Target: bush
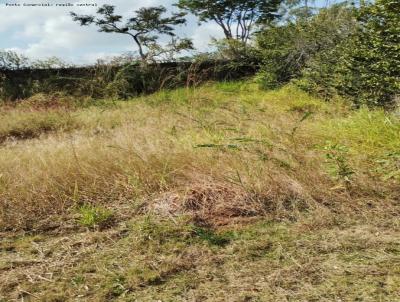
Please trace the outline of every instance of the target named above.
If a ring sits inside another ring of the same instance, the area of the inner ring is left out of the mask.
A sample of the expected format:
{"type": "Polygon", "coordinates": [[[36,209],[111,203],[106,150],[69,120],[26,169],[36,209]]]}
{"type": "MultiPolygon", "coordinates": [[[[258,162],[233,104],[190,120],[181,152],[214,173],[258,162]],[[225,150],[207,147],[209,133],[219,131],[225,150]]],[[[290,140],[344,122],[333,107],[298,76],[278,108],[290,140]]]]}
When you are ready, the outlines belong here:
{"type": "Polygon", "coordinates": [[[272,88],[292,80],[301,88],[328,99],[337,94],[351,99],[357,107],[362,105],[387,107],[393,105],[394,101],[400,90],[400,9],[397,1],[389,0],[380,0],[357,9],[343,4],[320,10],[317,15],[309,19],[300,19],[282,26],[269,28],[258,35],[258,44],[263,56],[263,66],[259,78],[263,87],[272,88]]]}
{"type": "MultiPolygon", "coordinates": [[[[324,53],[323,62],[329,56],[329,52],[333,49],[350,35],[354,27],[355,23],[353,16],[353,9],[344,4],[339,5],[335,5],[329,8],[320,10],[319,14],[314,16],[309,19],[300,18],[294,22],[290,21],[284,25],[270,27],[259,33],[257,38],[258,46],[262,55],[263,64],[261,73],[259,78],[263,87],[268,88],[273,88],[290,81],[301,76],[303,71],[311,61],[315,59],[318,54],[324,53]]],[[[325,69],[330,67],[329,62],[317,66],[325,69]]]]}
{"type": "Polygon", "coordinates": [[[343,50],[343,54],[340,59],[340,63],[337,69],[337,74],[341,75],[336,86],[340,93],[351,97],[357,105],[366,104],[370,106],[391,106],[395,98],[400,92],[400,7],[398,1],[390,0],[377,0],[375,3],[361,8],[357,15],[359,26],[343,50]]]}
{"type": "Polygon", "coordinates": [[[111,83],[108,84],[107,89],[107,93],[111,96],[124,99],[144,93],[148,93],[156,91],[162,86],[164,80],[169,77],[165,74],[166,70],[157,65],[142,65],[139,63],[133,63],[125,66],[120,69],[111,83]]]}

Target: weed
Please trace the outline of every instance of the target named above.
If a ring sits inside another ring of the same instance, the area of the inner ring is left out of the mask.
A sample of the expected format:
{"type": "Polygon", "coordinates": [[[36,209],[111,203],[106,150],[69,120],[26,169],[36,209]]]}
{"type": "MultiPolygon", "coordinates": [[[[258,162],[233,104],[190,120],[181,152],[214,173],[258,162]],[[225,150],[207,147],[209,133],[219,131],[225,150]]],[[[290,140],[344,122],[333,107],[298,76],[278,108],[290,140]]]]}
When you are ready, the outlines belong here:
{"type": "Polygon", "coordinates": [[[76,276],[71,279],[71,283],[75,286],[78,286],[84,284],[85,280],[85,277],[81,275],[78,275],[76,276]]]}
{"type": "Polygon", "coordinates": [[[390,152],[381,158],[375,161],[380,165],[377,169],[378,172],[382,175],[382,179],[385,181],[391,180],[400,180],[400,152],[390,152]]]}
{"type": "Polygon", "coordinates": [[[80,216],[79,221],[77,222],[83,226],[90,228],[99,227],[103,227],[110,223],[113,218],[113,214],[112,211],[99,206],[88,205],[84,205],[80,207],[79,206],[78,212],[80,216]]]}
{"type": "Polygon", "coordinates": [[[345,145],[333,144],[328,142],[323,149],[327,152],[325,154],[329,168],[330,173],[337,178],[346,182],[350,182],[353,174],[355,173],[350,166],[348,162],[348,149],[345,145]]]}
{"type": "Polygon", "coordinates": [[[107,298],[110,299],[121,296],[123,294],[128,291],[125,284],[126,282],[126,277],[122,276],[116,276],[112,281],[110,288],[107,294],[107,298]]]}
{"type": "Polygon", "coordinates": [[[292,129],[291,134],[293,137],[295,133],[300,126],[302,122],[303,122],[312,115],[312,112],[311,111],[307,111],[307,113],[306,111],[298,122],[296,122],[296,124],[292,129]]]}

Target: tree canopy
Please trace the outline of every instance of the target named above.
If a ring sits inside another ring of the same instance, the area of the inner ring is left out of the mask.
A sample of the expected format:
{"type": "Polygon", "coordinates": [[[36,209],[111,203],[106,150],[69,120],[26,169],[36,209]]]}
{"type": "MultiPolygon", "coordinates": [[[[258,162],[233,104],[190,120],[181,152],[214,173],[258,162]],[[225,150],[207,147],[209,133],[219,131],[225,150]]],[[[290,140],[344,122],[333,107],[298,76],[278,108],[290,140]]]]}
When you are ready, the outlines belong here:
{"type": "Polygon", "coordinates": [[[134,12],[134,16],[124,21],[122,16],[115,13],[115,7],[111,5],[104,5],[97,10],[97,15],[78,15],[73,12],[70,13],[74,21],[79,22],[81,26],[87,26],[93,24],[97,26],[100,32],[125,34],[131,37],[137,45],[140,58],[145,61],[155,56],[165,52],[173,50],[180,51],[184,49],[193,47],[189,39],[184,39],[180,40],[175,38],[174,27],[186,23],[185,12],[173,13],[168,17],[163,16],[167,11],[164,6],[148,7],[142,7],[134,12]],[[162,49],[157,42],[160,35],[166,35],[172,37],[171,42],[165,49],[162,49]]]}
{"type": "Polygon", "coordinates": [[[241,0],[179,0],[177,6],[182,9],[191,13],[198,17],[200,23],[202,22],[213,21],[217,23],[222,29],[226,38],[229,39],[236,39],[246,43],[249,39],[252,31],[257,23],[270,21],[275,19],[279,16],[277,12],[282,1],[283,0],[249,0],[245,1],[241,0]]]}

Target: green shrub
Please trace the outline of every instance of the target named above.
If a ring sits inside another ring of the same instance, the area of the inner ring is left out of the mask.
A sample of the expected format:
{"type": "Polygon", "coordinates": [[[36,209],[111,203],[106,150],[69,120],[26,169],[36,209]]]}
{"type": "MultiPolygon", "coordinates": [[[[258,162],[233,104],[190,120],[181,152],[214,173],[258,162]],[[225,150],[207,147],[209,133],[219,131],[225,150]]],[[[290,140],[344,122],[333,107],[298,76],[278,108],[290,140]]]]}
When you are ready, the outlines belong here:
{"type": "MultiPolygon", "coordinates": [[[[338,83],[340,80],[341,74],[337,73],[338,65],[343,52],[340,45],[333,48],[322,51],[316,54],[307,63],[303,69],[300,78],[293,80],[294,84],[303,90],[322,98],[328,100],[339,94],[338,87],[338,83]]],[[[341,43],[344,44],[346,40],[341,43]]]]}
{"type": "Polygon", "coordinates": [[[308,61],[302,72],[302,78],[295,83],[301,88],[329,99],[336,93],[351,99],[357,107],[362,105],[391,107],[394,103],[395,97],[400,93],[400,11],[397,1],[381,0],[373,4],[361,7],[355,14],[357,22],[354,32],[335,46],[317,53],[308,61]]]}
{"type": "Polygon", "coordinates": [[[327,99],[338,94],[352,100],[354,104],[358,107],[364,104],[370,106],[392,106],[396,97],[400,92],[400,8],[398,1],[388,0],[379,0],[374,3],[356,8],[342,4],[323,9],[314,17],[307,19],[298,19],[282,26],[272,27],[265,30],[258,35],[258,44],[263,56],[263,66],[259,78],[262,85],[267,88],[272,88],[291,80],[302,89],[314,93],[327,99]]]}
{"type": "Polygon", "coordinates": [[[396,96],[400,94],[400,6],[398,1],[390,0],[377,0],[376,2],[361,8],[357,15],[359,26],[344,50],[344,54],[340,59],[340,64],[336,72],[341,75],[336,86],[339,91],[343,94],[351,97],[357,105],[366,104],[370,106],[388,106],[392,105],[396,96]]]}
{"type": "Polygon", "coordinates": [[[319,53],[333,49],[350,34],[353,30],[355,23],[353,16],[353,9],[344,4],[340,4],[322,10],[316,15],[308,19],[301,18],[294,21],[289,21],[287,24],[269,27],[259,33],[257,37],[258,48],[260,50],[263,62],[261,72],[259,78],[263,87],[268,88],[273,88],[282,84],[286,83],[295,78],[299,78],[307,64],[319,53]]]}

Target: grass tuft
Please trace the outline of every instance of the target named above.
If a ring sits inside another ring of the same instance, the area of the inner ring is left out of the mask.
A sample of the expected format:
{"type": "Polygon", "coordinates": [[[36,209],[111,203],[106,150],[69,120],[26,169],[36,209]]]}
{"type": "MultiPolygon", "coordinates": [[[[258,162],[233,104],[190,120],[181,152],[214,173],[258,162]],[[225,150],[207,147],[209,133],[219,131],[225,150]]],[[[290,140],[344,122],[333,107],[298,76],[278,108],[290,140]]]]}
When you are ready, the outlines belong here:
{"type": "Polygon", "coordinates": [[[78,208],[79,217],[80,216],[78,221],[80,225],[90,228],[100,227],[104,227],[111,222],[113,218],[113,214],[111,210],[98,206],[84,205],[78,208]]]}

